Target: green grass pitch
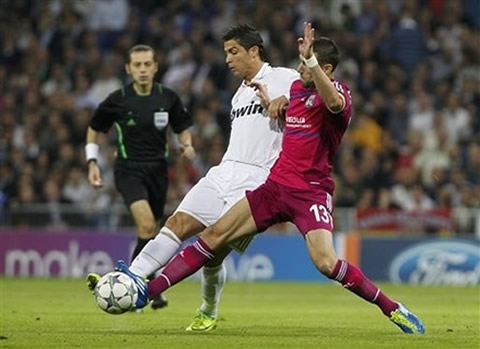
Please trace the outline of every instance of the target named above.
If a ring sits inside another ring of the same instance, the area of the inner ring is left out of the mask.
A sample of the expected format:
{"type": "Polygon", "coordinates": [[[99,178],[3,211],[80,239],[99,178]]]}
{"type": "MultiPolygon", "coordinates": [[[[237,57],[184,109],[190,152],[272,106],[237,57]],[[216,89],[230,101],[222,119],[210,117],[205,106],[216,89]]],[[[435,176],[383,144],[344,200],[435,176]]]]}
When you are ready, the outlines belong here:
{"type": "Polygon", "coordinates": [[[210,348],[301,348],[406,348],[439,349],[480,348],[480,287],[459,288],[453,287],[423,287],[382,285],[382,289],[395,298],[402,301],[423,319],[427,333],[423,336],[406,335],[386,319],[376,307],[365,302],[336,284],[297,283],[227,283],[220,308],[220,321],[217,330],[207,333],[189,333],[184,331],[199,304],[200,288],[197,282],[185,282],[174,287],[166,294],[170,303],[167,309],[155,311],[148,308],[141,314],[108,315],[97,308],[82,280],[43,279],[16,279],[0,278],[0,348],[210,348]]]}

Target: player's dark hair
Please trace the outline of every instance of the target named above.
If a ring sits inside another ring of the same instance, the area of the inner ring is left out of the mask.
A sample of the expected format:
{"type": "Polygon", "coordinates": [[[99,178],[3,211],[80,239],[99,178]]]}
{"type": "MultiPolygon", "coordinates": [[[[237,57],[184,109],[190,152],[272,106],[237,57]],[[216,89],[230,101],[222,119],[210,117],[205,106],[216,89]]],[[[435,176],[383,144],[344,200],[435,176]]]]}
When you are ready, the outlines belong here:
{"type": "Polygon", "coordinates": [[[259,51],[259,56],[262,61],[266,61],[266,55],[265,50],[263,44],[263,40],[259,32],[253,27],[247,24],[241,24],[229,28],[222,38],[224,42],[232,39],[237,41],[241,46],[247,50],[254,46],[257,46],[259,51]]]}
{"type": "Polygon", "coordinates": [[[157,62],[157,59],[155,51],[151,46],[143,44],[138,44],[129,49],[128,53],[127,62],[129,64],[131,60],[131,57],[132,53],[139,52],[152,52],[154,62],[157,62]]]}
{"type": "Polygon", "coordinates": [[[332,72],[336,68],[339,62],[340,58],[339,50],[337,45],[332,39],[325,37],[320,37],[314,41],[313,49],[316,55],[318,61],[320,65],[327,64],[331,64],[333,67],[332,72]]]}

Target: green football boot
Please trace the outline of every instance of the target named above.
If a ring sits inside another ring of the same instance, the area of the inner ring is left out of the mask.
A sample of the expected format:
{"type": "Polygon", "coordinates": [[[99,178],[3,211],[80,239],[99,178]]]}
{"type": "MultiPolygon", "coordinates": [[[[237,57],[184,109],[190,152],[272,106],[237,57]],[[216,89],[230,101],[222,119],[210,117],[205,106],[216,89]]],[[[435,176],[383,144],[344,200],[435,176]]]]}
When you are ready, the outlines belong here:
{"type": "Polygon", "coordinates": [[[88,289],[93,293],[94,293],[95,286],[96,286],[101,277],[99,274],[95,273],[89,273],[86,278],[86,281],[88,289]]]}
{"type": "Polygon", "coordinates": [[[193,321],[186,329],[186,331],[197,332],[206,332],[215,329],[217,324],[217,317],[215,316],[210,315],[198,309],[193,321]]]}

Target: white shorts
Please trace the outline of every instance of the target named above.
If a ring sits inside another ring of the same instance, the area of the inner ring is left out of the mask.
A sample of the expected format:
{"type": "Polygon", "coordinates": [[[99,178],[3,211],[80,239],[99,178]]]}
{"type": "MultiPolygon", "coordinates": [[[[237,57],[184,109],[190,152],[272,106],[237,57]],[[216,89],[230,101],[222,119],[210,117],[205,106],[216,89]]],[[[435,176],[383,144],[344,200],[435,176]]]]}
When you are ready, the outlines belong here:
{"type": "MultiPolygon", "coordinates": [[[[188,214],[206,226],[212,225],[236,203],[245,196],[245,191],[255,189],[259,186],[264,183],[269,174],[269,171],[260,167],[243,163],[231,161],[226,161],[216,166],[211,168],[208,172],[185,196],[175,212],[183,212],[188,214]]],[[[241,238],[230,246],[242,252],[245,250],[252,238],[241,238]]]]}

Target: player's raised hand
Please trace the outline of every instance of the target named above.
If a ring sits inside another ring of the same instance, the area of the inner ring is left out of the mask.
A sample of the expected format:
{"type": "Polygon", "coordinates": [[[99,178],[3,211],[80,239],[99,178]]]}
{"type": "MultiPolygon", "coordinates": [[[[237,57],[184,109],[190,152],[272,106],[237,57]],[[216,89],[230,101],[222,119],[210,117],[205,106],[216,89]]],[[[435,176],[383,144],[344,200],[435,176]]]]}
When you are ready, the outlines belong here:
{"type": "Polygon", "coordinates": [[[305,59],[306,59],[310,58],[313,54],[313,45],[315,38],[315,30],[310,22],[304,22],[304,36],[297,39],[298,45],[299,54],[305,59]]]}
{"type": "Polygon", "coordinates": [[[267,111],[270,105],[270,98],[269,98],[266,85],[259,82],[253,81],[252,81],[247,85],[257,91],[257,95],[260,99],[260,102],[263,107],[267,111]]]}
{"type": "Polygon", "coordinates": [[[91,185],[95,188],[99,188],[103,186],[103,184],[100,173],[100,169],[95,161],[90,161],[88,167],[88,178],[91,185]]]}

